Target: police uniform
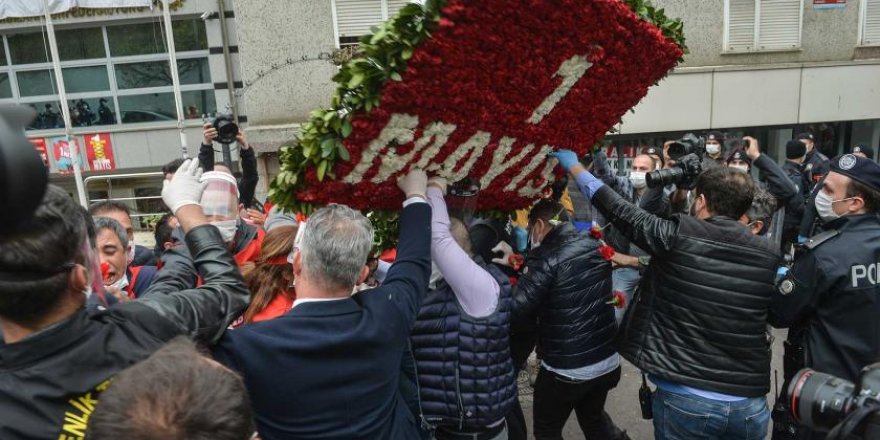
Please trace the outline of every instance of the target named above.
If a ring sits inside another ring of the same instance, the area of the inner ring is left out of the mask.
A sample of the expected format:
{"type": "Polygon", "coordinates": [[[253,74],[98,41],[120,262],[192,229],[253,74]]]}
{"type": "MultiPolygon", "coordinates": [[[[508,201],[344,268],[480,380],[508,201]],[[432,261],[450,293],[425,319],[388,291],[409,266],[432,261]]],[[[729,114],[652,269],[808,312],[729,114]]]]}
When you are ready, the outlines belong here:
{"type": "Polygon", "coordinates": [[[803,133],[797,136],[797,140],[810,140],[814,146],[813,150],[807,153],[804,163],[804,173],[808,181],[812,185],[817,184],[822,177],[830,171],[830,162],[829,158],[820,152],[815,145],[815,139],[813,135],[809,133],[803,133]]]}
{"type": "MultiPolygon", "coordinates": [[[[806,244],[807,251],[796,262],[777,287],[778,292],[773,296],[770,313],[770,323],[777,327],[793,326],[803,331],[804,366],[855,382],[862,368],[880,360],[880,216],[876,213],[860,215],[847,215],[824,224],[825,231],[811,238],[806,244]]],[[[833,160],[830,165],[830,171],[845,175],[880,192],[880,165],[870,160],[847,154],[833,160]]]]}

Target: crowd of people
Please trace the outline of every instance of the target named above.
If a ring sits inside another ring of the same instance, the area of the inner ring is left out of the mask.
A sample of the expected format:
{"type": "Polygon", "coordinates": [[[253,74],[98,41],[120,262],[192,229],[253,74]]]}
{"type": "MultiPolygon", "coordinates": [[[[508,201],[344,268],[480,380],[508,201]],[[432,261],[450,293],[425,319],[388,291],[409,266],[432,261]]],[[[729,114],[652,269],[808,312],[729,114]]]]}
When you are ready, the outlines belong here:
{"type": "Polygon", "coordinates": [[[447,208],[450,181],[414,168],[396,181],[402,196],[396,249],[374,249],[374,228],[363,212],[332,204],[305,216],[255,202],[256,161],[241,132],[241,175],[213,161],[216,130],[206,124],[199,158],[168,163],[161,197],[170,211],[155,224],[155,248],[134,245],[132,217],[127,205],[107,200],[84,210],[62,190],[50,185],[33,218],[0,239],[0,439],[406,439],[475,440],[558,439],[573,412],[586,439],[630,439],[604,407],[609,393],[621,380],[621,356],[634,365],[654,388],[641,403],[644,417],[652,417],[656,439],[706,439],[823,438],[824,434],[791,420],[784,405],[771,417],[771,327],[787,328],[785,381],[804,366],[856,383],[861,369],[880,360],[880,168],[866,145],[831,160],[817,151],[811,134],[801,134],[784,146],[786,162],[778,165],[754,138],[730,139],[719,131],[645,148],[624,172],[614,172],[602,150],[582,157],[565,149],[551,154],[568,175],[552,185],[533,206],[503,221],[447,208]],[[518,377],[533,357],[535,363],[533,425],[528,427],[518,397],[518,377]],[[688,143],[697,161],[673,152],[688,143]]]}

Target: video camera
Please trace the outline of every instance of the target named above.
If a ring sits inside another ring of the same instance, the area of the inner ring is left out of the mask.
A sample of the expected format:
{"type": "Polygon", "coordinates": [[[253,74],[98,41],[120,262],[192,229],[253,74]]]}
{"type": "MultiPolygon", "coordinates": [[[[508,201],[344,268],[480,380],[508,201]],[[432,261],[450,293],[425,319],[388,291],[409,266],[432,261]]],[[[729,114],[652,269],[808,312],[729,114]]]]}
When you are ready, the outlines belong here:
{"type": "Polygon", "coordinates": [[[856,437],[866,439],[880,439],[880,363],[875,363],[864,368],[860,374],[858,386],[850,382],[828,374],[822,373],[806,368],[799,371],[789,385],[786,397],[790,403],[791,413],[797,422],[817,431],[832,431],[827,440],[856,437]]]}
{"type": "Polygon", "coordinates": [[[693,134],[689,133],[682,138],[670,144],[667,151],[669,158],[675,162],[674,167],[650,172],[646,176],[647,186],[651,188],[673,184],[682,189],[691,189],[695,186],[697,178],[702,172],[702,158],[705,151],[704,141],[693,134]]]}
{"type": "Polygon", "coordinates": [[[33,121],[36,113],[33,108],[11,105],[2,105],[0,109],[0,230],[2,234],[12,233],[18,225],[28,220],[42,201],[48,184],[48,172],[34,145],[30,143],[25,135],[25,127],[33,121]]]}
{"type": "Polygon", "coordinates": [[[218,143],[227,145],[236,142],[237,137],[239,130],[239,128],[235,122],[232,115],[226,114],[217,114],[212,123],[217,132],[217,136],[216,140],[218,143]]]}

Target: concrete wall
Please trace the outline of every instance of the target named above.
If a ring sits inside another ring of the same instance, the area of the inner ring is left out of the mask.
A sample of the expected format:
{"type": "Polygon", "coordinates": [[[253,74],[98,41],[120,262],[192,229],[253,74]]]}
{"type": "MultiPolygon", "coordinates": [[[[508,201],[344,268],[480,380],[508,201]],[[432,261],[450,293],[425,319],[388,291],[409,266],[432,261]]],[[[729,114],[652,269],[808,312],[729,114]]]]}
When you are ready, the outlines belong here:
{"type": "Polygon", "coordinates": [[[653,0],[652,4],[665,9],[667,16],[682,18],[685,24],[684,31],[690,53],[686,55],[683,67],[733,65],[743,65],[837,61],[844,61],[867,58],[880,58],[880,47],[862,48],[856,47],[858,36],[858,20],[860,3],[865,0],[848,0],[845,8],[820,10],[814,9],[812,0],[804,0],[803,32],[801,49],[796,51],[768,52],[741,54],[723,54],[723,0],[653,0]]]}
{"type": "Polygon", "coordinates": [[[329,104],[333,88],[331,79],[336,72],[336,67],[326,61],[299,62],[271,72],[261,80],[257,80],[259,73],[271,71],[273,64],[284,64],[287,59],[300,60],[304,56],[314,58],[323,52],[330,53],[335,47],[330,0],[236,0],[235,7],[241,67],[244,83],[255,82],[243,93],[248,119],[248,137],[259,151],[273,151],[281,144],[292,139],[295,124],[306,120],[310,111],[329,104]]]}

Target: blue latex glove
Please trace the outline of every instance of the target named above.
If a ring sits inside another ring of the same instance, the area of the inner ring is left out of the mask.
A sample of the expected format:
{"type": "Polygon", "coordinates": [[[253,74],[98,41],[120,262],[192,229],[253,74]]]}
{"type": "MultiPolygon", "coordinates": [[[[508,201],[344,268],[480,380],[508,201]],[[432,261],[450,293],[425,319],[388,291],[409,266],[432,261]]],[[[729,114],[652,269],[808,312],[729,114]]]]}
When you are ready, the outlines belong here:
{"type": "Polygon", "coordinates": [[[575,165],[579,164],[577,154],[570,150],[563,149],[549,154],[548,156],[556,158],[560,164],[566,171],[570,171],[575,165]]]}
{"type": "Polygon", "coordinates": [[[797,238],[797,242],[798,244],[802,244],[806,243],[809,239],[808,237],[802,235],[798,235],[797,238]]]}

